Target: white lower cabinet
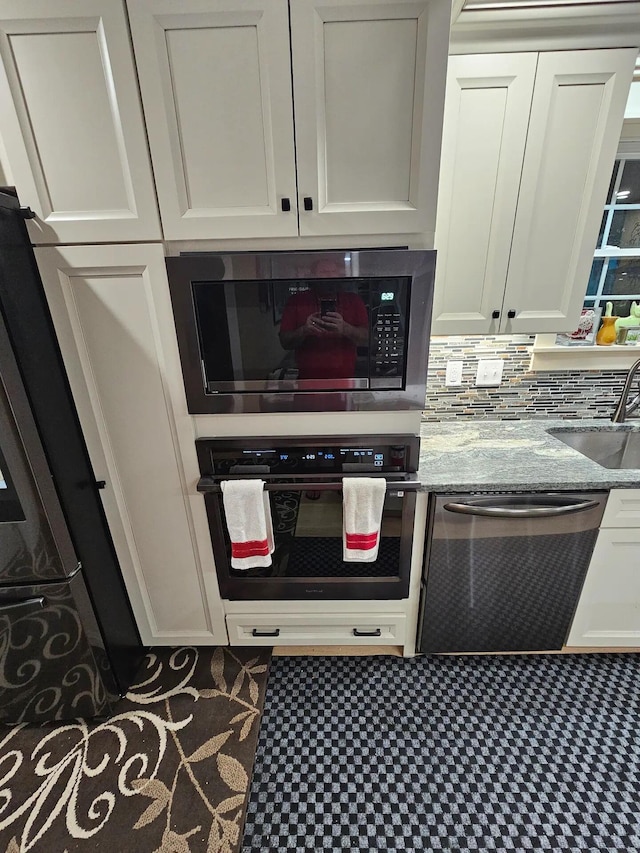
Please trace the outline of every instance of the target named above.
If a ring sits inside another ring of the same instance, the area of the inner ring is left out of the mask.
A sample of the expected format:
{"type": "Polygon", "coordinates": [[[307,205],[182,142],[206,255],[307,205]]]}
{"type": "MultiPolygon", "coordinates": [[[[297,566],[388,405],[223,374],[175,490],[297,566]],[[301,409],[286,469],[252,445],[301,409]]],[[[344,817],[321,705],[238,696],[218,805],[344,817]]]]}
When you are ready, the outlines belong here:
{"type": "Polygon", "coordinates": [[[618,648],[622,647],[633,648],[640,647],[640,527],[638,523],[637,512],[640,507],[640,489],[612,490],[567,643],[569,647],[618,648]],[[630,510],[625,516],[625,507],[630,510]]]}
{"type": "Polygon", "coordinates": [[[199,475],[195,452],[193,424],[186,409],[162,245],[75,246],[37,249],[36,256],[96,478],[106,482],[100,494],[138,626],[145,644],[227,644],[223,607],[219,596],[204,506],[194,487],[199,475]]]}
{"type": "Polygon", "coordinates": [[[403,613],[373,613],[368,615],[360,613],[340,613],[296,614],[275,613],[271,614],[237,614],[227,615],[227,628],[231,645],[361,645],[404,645],[406,617],[403,613]]]}

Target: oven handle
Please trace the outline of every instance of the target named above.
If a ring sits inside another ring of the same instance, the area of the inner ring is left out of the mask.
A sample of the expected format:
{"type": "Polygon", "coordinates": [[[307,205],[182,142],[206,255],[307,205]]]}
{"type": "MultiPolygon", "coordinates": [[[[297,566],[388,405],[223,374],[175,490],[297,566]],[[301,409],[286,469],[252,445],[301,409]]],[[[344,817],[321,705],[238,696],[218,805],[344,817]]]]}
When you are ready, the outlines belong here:
{"type": "MultiPolygon", "coordinates": [[[[315,482],[271,483],[265,483],[265,491],[338,491],[342,489],[342,482],[315,482]]],[[[418,491],[421,487],[421,481],[387,481],[386,486],[386,491],[418,491]]],[[[222,493],[220,483],[204,476],[198,481],[197,491],[201,493],[222,493]]]]}

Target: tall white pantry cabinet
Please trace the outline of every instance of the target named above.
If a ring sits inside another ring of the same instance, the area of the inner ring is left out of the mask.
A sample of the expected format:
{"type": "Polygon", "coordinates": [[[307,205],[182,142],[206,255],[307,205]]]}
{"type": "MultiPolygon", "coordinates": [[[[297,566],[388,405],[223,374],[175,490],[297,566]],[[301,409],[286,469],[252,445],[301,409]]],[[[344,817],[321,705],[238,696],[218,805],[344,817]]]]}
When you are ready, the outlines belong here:
{"type": "Polygon", "coordinates": [[[136,620],[145,644],[227,644],[224,615],[217,585],[204,502],[194,489],[199,475],[195,451],[193,422],[187,412],[165,269],[163,246],[159,244],[47,247],[36,248],[36,256],[96,478],[107,484],[100,493],[136,620]]]}

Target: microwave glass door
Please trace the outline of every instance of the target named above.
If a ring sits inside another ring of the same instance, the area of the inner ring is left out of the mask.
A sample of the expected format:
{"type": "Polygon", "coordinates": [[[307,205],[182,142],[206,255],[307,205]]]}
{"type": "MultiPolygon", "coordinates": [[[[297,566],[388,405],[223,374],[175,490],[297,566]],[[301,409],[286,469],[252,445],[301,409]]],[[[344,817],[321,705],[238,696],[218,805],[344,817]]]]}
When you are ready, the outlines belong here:
{"type": "Polygon", "coordinates": [[[348,389],[395,389],[404,387],[406,366],[405,343],[409,319],[410,277],[334,279],[199,281],[191,282],[204,383],[207,393],[303,390],[326,391],[348,389]]]}

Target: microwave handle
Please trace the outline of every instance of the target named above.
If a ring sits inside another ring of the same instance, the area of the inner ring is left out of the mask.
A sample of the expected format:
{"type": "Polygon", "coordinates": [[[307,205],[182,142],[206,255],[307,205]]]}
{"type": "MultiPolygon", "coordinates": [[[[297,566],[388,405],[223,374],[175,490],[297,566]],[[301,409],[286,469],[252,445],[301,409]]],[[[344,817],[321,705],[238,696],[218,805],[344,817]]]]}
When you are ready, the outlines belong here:
{"type": "MultiPolygon", "coordinates": [[[[338,491],[342,489],[342,482],[315,482],[271,483],[265,483],[265,491],[338,491]]],[[[421,487],[420,481],[387,481],[386,486],[387,491],[418,491],[421,487]]],[[[220,483],[208,477],[202,477],[197,483],[197,491],[203,493],[221,493],[220,483]]]]}

